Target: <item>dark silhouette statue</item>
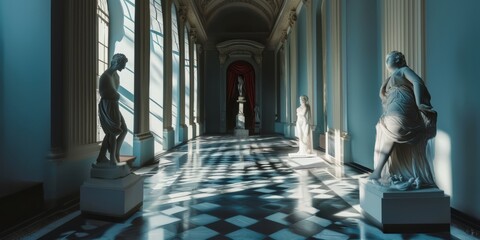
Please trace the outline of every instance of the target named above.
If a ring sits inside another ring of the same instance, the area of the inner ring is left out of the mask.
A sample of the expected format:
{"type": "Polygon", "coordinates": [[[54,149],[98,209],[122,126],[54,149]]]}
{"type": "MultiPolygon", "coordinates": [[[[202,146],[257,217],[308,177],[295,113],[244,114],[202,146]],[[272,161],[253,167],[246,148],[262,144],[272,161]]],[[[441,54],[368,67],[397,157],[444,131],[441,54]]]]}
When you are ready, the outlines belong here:
{"type": "Polygon", "coordinates": [[[119,160],[119,153],[120,149],[128,130],[126,126],[125,121],[119,109],[119,103],[118,103],[120,96],[117,91],[120,84],[117,70],[120,71],[124,69],[128,60],[124,54],[117,53],[112,58],[111,65],[101,76],[99,82],[99,91],[101,98],[98,106],[100,123],[103,130],[106,135],[103,140],[99,155],[97,159],[97,163],[108,163],[115,166],[119,160]],[[107,149],[110,155],[109,160],[106,156],[107,149]]]}

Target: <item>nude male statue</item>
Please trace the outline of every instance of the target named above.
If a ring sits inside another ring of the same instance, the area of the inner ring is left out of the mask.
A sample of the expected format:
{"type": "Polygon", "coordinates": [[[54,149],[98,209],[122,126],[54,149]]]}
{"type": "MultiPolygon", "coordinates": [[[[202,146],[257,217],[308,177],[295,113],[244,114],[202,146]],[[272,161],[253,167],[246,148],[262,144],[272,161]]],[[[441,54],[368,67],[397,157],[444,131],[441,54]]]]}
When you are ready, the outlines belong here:
{"type": "Polygon", "coordinates": [[[101,97],[101,99],[98,106],[100,122],[103,130],[106,134],[103,140],[99,155],[97,159],[97,163],[108,163],[115,166],[119,161],[119,153],[120,149],[128,130],[126,126],[125,121],[119,109],[119,103],[118,103],[120,96],[117,91],[120,84],[117,72],[124,69],[128,60],[124,54],[118,53],[112,57],[111,65],[101,76],[99,82],[99,90],[101,97]],[[108,150],[110,156],[109,160],[106,156],[106,151],[108,150]]]}

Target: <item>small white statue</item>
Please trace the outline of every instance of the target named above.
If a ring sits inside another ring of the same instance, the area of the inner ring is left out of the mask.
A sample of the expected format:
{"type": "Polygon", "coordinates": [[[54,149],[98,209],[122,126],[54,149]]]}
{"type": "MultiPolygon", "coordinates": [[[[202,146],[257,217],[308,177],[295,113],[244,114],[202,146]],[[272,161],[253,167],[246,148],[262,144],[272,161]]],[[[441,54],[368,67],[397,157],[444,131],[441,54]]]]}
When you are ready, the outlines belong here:
{"type": "Polygon", "coordinates": [[[298,141],[299,149],[298,154],[313,154],[313,149],[311,137],[310,123],[311,115],[311,110],[310,106],[308,102],[308,97],[304,95],[300,96],[300,106],[296,110],[297,115],[296,128],[296,136],[298,137],[298,141]]]}
{"type": "Polygon", "coordinates": [[[257,105],[256,104],[254,109],[255,115],[255,121],[256,123],[260,123],[261,122],[260,115],[260,107],[257,105]]]}
{"type": "Polygon", "coordinates": [[[244,79],[242,75],[239,75],[238,77],[238,81],[237,85],[240,98],[241,97],[245,96],[243,94],[244,83],[244,79]]]}

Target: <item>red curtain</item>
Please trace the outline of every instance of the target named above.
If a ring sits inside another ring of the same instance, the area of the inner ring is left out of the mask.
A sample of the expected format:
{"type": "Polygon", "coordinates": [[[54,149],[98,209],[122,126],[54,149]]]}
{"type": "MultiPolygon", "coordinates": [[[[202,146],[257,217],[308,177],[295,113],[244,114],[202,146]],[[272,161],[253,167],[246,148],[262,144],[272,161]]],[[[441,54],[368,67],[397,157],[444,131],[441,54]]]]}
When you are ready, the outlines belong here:
{"type": "Polygon", "coordinates": [[[255,72],[253,67],[248,62],[242,61],[236,61],[229,65],[227,72],[227,129],[232,129],[235,127],[236,115],[238,112],[238,103],[236,102],[238,98],[238,92],[237,88],[238,80],[238,76],[242,75],[244,79],[244,94],[247,102],[245,103],[244,110],[246,121],[246,128],[250,130],[250,134],[254,132],[255,124],[255,115],[254,111],[255,103],[255,72]]]}

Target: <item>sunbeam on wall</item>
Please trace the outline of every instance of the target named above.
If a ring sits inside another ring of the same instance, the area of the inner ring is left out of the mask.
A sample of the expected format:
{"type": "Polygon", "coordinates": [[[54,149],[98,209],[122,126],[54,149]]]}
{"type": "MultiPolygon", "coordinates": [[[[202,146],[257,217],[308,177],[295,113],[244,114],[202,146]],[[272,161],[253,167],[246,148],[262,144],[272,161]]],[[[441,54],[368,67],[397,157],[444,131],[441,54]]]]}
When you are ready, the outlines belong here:
{"type": "Polygon", "coordinates": [[[451,140],[449,135],[446,132],[439,130],[434,141],[434,158],[433,163],[435,175],[435,180],[440,189],[444,190],[446,194],[451,196],[452,192],[452,169],[451,146],[451,140]]]}
{"type": "Polygon", "coordinates": [[[126,67],[123,71],[118,72],[120,79],[120,86],[118,90],[121,96],[119,103],[121,112],[125,120],[127,126],[129,130],[121,149],[121,154],[132,155],[133,151],[133,137],[134,115],[134,46],[135,4],[128,0],[109,0],[109,8],[111,24],[110,29],[111,38],[110,39],[110,46],[111,46],[109,55],[112,56],[116,53],[123,53],[128,59],[126,67]]]}

